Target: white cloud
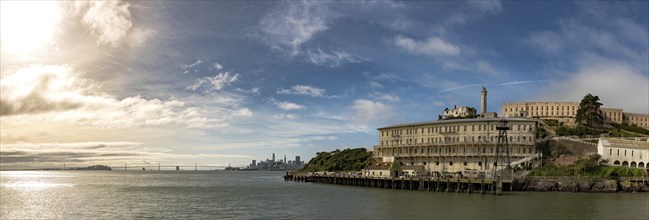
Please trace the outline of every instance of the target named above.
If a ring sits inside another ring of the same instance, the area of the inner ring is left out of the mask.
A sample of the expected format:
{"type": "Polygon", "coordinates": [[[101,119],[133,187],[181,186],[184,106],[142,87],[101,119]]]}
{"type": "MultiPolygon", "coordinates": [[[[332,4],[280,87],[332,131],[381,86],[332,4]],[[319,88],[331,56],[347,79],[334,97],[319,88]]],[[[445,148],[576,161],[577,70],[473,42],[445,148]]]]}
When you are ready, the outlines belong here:
{"type": "Polygon", "coordinates": [[[252,111],[249,110],[249,108],[239,108],[241,109],[234,110],[232,113],[232,115],[236,116],[247,117],[252,117],[253,115],[252,111]]]}
{"type": "Polygon", "coordinates": [[[331,67],[335,67],[340,65],[344,63],[358,63],[362,61],[354,56],[343,51],[332,51],[328,53],[322,51],[319,47],[316,51],[308,50],[305,53],[306,58],[308,61],[317,65],[321,65],[331,67]]]}
{"type": "Polygon", "coordinates": [[[548,88],[538,95],[537,100],[573,101],[578,102],[588,93],[599,96],[601,101],[605,105],[602,107],[615,108],[622,108],[626,112],[632,112],[649,114],[649,77],[636,68],[632,65],[624,62],[613,60],[590,54],[582,57],[579,62],[579,67],[575,73],[568,73],[566,77],[562,77],[548,82],[548,88]]]}
{"type": "Polygon", "coordinates": [[[225,71],[227,72],[221,72],[216,75],[212,77],[204,77],[196,80],[195,83],[187,87],[187,89],[194,91],[195,91],[200,88],[204,85],[207,84],[211,86],[207,88],[208,91],[213,90],[220,90],[224,88],[226,86],[238,80],[239,74],[237,73],[232,74],[232,73],[225,71]]]}
{"type": "Polygon", "coordinates": [[[370,123],[380,121],[382,121],[378,119],[384,119],[388,116],[391,109],[390,107],[380,102],[375,102],[370,100],[362,99],[357,99],[352,104],[351,108],[354,112],[354,119],[366,123],[370,123]]]}
{"type": "Polygon", "coordinates": [[[216,62],[213,64],[213,67],[218,70],[220,70],[224,67],[222,65],[216,62]]]}
{"type": "Polygon", "coordinates": [[[275,48],[289,52],[293,56],[299,54],[301,45],[311,39],[315,35],[328,29],[327,23],[332,18],[329,10],[324,4],[324,2],[316,1],[287,1],[281,3],[274,9],[264,16],[262,18],[259,23],[261,31],[268,42],[275,48]]]}
{"type": "Polygon", "coordinates": [[[305,95],[315,97],[323,97],[325,94],[325,90],[317,87],[305,85],[297,85],[295,86],[294,86],[290,89],[281,89],[276,92],[279,94],[302,95],[305,95]]]}
{"type": "Polygon", "coordinates": [[[305,107],[305,106],[294,103],[288,102],[277,102],[275,103],[280,109],[285,110],[297,110],[304,109],[305,107]]]}
{"type": "Polygon", "coordinates": [[[204,62],[200,59],[199,59],[194,62],[195,63],[189,64],[183,64],[180,66],[184,69],[188,69],[196,67],[196,66],[201,64],[204,62]]]}
{"type": "Polygon", "coordinates": [[[119,1],[75,1],[72,6],[72,10],[73,14],[80,17],[81,21],[90,31],[94,35],[98,37],[97,42],[103,44],[108,44],[114,46],[120,44],[122,40],[127,38],[131,32],[133,25],[131,14],[129,10],[130,5],[131,4],[119,1]]]}
{"type": "Polygon", "coordinates": [[[411,38],[399,35],[394,38],[394,44],[400,48],[412,54],[417,55],[423,55],[432,57],[445,56],[455,56],[460,55],[460,48],[457,46],[445,41],[438,37],[431,37],[423,41],[419,41],[411,38]]]}
{"type": "Polygon", "coordinates": [[[369,81],[368,84],[369,87],[372,88],[377,89],[385,87],[382,84],[375,81],[369,81]]]}
{"type": "Polygon", "coordinates": [[[275,119],[281,120],[282,119],[288,119],[292,120],[297,118],[297,115],[293,114],[279,114],[277,115],[276,115],[271,116],[275,119]]]}
{"type": "Polygon", "coordinates": [[[119,100],[109,95],[98,92],[100,87],[87,79],[81,78],[81,74],[66,66],[32,66],[28,68],[4,74],[0,83],[2,91],[0,95],[1,117],[3,125],[28,124],[38,123],[42,124],[63,122],[105,128],[128,128],[146,126],[156,126],[172,124],[183,125],[190,127],[220,127],[223,119],[212,119],[205,116],[209,113],[197,108],[186,107],[184,102],[175,99],[171,99],[166,101],[158,99],[146,99],[139,96],[132,96],[119,100]]]}

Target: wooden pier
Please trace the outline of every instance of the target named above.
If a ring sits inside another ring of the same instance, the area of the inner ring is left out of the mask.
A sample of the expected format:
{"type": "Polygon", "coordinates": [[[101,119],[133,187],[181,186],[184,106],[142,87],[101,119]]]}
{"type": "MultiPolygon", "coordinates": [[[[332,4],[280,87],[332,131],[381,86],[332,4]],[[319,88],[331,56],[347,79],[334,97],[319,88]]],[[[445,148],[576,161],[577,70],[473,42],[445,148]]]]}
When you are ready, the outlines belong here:
{"type": "Polygon", "coordinates": [[[288,172],[284,177],[285,181],[305,182],[309,182],[333,184],[353,186],[370,187],[389,189],[395,189],[419,191],[456,192],[457,193],[477,193],[484,194],[489,193],[493,195],[502,195],[504,189],[512,190],[512,181],[493,181],[488,179],[466,178],[444,178],[422,177],[408,177],[404,178],[390,177],[368,177],[352,175],[332,174],[334,175],[315,175],[300,173],[294,173],[288,172]]]}

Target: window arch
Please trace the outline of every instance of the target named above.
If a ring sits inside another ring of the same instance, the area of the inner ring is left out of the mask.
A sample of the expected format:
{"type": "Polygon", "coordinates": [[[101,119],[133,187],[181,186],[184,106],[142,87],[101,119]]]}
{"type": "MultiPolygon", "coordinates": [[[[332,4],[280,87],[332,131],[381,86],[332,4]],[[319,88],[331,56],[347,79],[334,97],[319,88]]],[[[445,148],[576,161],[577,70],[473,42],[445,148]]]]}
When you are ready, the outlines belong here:
{"type": "Polygon", "coordinates": [[[615,160],[613,164],[619,166],[620,165],[620,161],[616,160],[616,162],[615,160]]]}
{"type": "Polygon", "coordinates": [[[637,166],[636,162],[634,161],[633,160],[630,164],[631,169],[632,168],[636,168],[637,166]]]}
{"type": "Polygon", "coordinates": [[[645,166],[646,165],[642,162],[639,162],[638,164],[638,168],[644,168],[645,166]]]}
{"type": "Polygon", "coordinates": [[[623,161],[622,164],[622,166],[627,167],[629,167],[629,163],[627,161],[623,161]]]}

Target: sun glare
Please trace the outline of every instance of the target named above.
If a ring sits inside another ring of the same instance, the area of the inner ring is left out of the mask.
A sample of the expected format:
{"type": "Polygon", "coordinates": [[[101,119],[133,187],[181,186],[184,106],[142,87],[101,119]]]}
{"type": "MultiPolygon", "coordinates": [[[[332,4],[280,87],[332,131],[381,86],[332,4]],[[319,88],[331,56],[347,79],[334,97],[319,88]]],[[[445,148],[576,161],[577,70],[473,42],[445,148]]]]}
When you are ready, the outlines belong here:
{"type": "Polygon", "coordinates": [[[57,25],[61,18],[61,9],[58,1],[0,1],[0,26],[2,53],[18,56],[30,56],[32,52],[43,48],[51,43],[52,37],[56,31],[57,25]]]}

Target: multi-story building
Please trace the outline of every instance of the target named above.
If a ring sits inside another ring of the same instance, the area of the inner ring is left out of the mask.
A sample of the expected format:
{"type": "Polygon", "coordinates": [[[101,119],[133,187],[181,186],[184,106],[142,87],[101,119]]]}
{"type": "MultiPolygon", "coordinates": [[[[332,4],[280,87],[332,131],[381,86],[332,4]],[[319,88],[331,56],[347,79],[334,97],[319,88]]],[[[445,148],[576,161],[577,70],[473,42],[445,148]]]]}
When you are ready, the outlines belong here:
{"type": "MultiPolygon", "coordinates": [[[[466,119],[442,120],[416,123],[400,124],[379,128],[379,144],[373,148],[373,156],[377,158],[394,157],[395,163],[405,166],[411,166],[415,165],[422,166],[429,172],[454,172],[468,170],[491,170],[495,161],[495,151],[499,133],[496,129],[496,125],[500,118],[473,118],[466,119]]],[[[535,147],[537,124],[535,120],[519,118],[509,118],[508,123],[508,138],[511,162],[535,155],[537,151],[535,147]]]]}
{"type": "MultiPolygon", "coordinates": [[[[530,118],[549,119],[554,119],[567,124],[574,124],[579,106],[579,102],[509,102],[503,104],[502,110],[503,116],[508,117],[530,118]]],[[[619,123],[626,123],[631,125],[635,125],[649,130],[649,114],[625,113],[622,109],[612,108],[600,108],[604,120],[608,122],[619,123]]]]}
{"type": "Polygon", "coordinates": [[[637,141],[620,139],[610,138],[600,138],[597,147],[597,153],[601,155],[603,160],[608,160],[608,165],[618,166],[622,166],[634,168],[649,168],[649,141],[637,141]]]}

